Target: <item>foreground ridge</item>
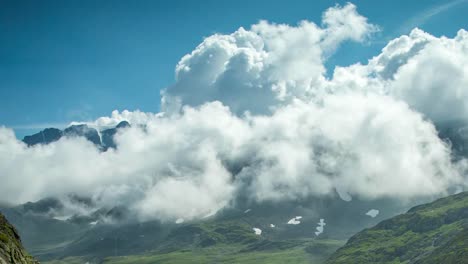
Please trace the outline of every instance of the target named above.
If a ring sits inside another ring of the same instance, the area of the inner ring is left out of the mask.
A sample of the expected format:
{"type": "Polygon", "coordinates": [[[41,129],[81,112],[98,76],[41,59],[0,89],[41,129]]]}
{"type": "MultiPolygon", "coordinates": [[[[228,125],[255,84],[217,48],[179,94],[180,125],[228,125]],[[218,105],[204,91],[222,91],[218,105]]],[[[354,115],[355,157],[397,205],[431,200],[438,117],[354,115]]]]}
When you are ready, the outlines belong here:
{"type": "Polygon", "coordinates": [[[468,263],[468,192],[465,192],[437,200],[431,203],[414,207],[406,213],[381,222],[374,227],[362,231],[350,238],[348,242],[328,259],[327,263],[331,264],[348,263],[412,263],[416,264],[455,263],[459,264],[468,263]]]}
{"type": "Polygon", "coordinates": [[[21,240],[15,228],[11,225],[9,223],[4,216],[0,213],[0,264],[8,264],[12,263],[17,264],[36,264],[40,262],[38,262],[26,252],[21,243],[21,240]]]}

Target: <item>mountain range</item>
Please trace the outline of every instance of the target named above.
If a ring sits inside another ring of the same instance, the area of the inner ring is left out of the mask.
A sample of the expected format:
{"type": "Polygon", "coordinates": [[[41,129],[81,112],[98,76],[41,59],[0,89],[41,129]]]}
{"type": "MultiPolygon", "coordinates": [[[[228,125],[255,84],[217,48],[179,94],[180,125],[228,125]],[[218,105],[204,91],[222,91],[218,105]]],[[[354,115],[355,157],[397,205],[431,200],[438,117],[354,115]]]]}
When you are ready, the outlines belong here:
{"type": "Polygon", "coordinates": [[[116,148],[116,144],[114,140],[114,135],[121,129],[127,128],[131,125],[126,121],[121,121],[116,127],[105,129],[100,131],[85,124],[72,125],[62,130],[55,128],[47,128],[37,133],[23,138],[23,142],[30,146],[41,144],[48,144],[57,141],[63,137],[82,137],[86,139],[94,144],[101,149],[105,151],[109,148],[116,148]]]}
{"type": "MultiPolygon", "coordinates": [[[[17,229],[7,228],[9,242],[13,236],[18,241],[3,247],[4,252],[20,252],[14,256],[26,261],[34,261],[22,248],[19,236],[27,250],[42,263],[242,263],[418,263],[449,263],[467,263],[467,242],[468,194],[463,193],[438,200],[432,203],[409,208],[438,197],[428,197],[403,203],[389,198],[373,200],[343,199],[337,194],[322,197],[311,197],[299,201],[252,203],[240,201],[205,219],[189,221],[180,220],[174,222],[155,220],[143,222],[136,220],[127,208],[119,206],[113,207],[96,207],[91,198],[70,194],[66,197],[52,197],[15,206],[0,206],[0,211],[17,229]],[[81,208],[86,208],[86,212],[69,214],[63,201],[81,208]]],[[[71,126],[64,129],[48,128],[36,134],[24,137],[23,142],[29,146],[51,143],[65,137],[83,137],[102,151],[118,147],[113,137],[121,130],[131,126],[124,120],[114,127],[102,130],[98,130],[85,124],[71,126]]],[[[468,137],[464,135],[465,127],[463,123],[452,123],[438,127],[440,137],[450,143],[455,154],[453,158],[464,156],[468,153],[468,137]]]]}

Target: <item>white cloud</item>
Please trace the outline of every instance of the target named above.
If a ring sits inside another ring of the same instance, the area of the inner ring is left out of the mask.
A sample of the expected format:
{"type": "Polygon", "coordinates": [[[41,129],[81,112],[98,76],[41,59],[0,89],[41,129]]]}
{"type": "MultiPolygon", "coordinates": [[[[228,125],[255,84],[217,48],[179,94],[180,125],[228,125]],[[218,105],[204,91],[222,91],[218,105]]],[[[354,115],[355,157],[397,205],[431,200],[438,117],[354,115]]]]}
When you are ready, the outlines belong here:
{"type": "Polygon", "coordinates": [[[183,57],[176,67],[176,83],[163,93],[162,101],[166,113],[113,112],[111,117],[102,117],[89,124],[101,129],[113,126],[124,120],[135,125],[116,135],[117,150],[98,151],[92,143],[80,138],[64,138],[48,145],[29,147],[16,140],[11,129],[0,128],[0,201],[24,202],[51,196],[62,196],[72,193],[91,197],[97,206],[125,206],[140,219],[187,220],[212,215],[242,195],[254,201],[294,200],[314,196],[334,195],[336,190],[345,201],[353,197],[371,199],[385,197],[407,198],[444,193],[450,187],[467,185],[457,165],[452,163],[450,147],[438,138],[433,122],[446,117],[461,118],[467,114],[468,32],[461,30],[455,38],[437,38],[419,30],[391,41],[380,54],[364,65],[360,64],[336,68],[332,79],[324,78],[324,61],[344,40],[362,41],[377,28],[356,12],[354,5],[332,7],[324,13],[321,27],[305,20],[296,27],[260,22],[249,30],[241,29],[229,35],[214,35],[205,39],[193,52],[183,57]]]}
{"type": "Polygon", "coordinates": [[[325,33],[323,38],[322,47],[325,51],[332,51],[342,42],[346,40],[351,40],[359,42],[365,41],[370,34],[379,30],[377,26],[368,23],[367,18],[358,14],[357,10],[355,5],[349,3],[341,8],[340,4],[328,9],[323,15],[322,19],[324,26],[325,33]]]}
{"type": "Polygon", "coordinates": [[[328,84],[330,90],[337,91],[341,89],[355,91],[359,90],[366,93],[377,93],[389,95],[396,99],[405,101],[413,109],[423,114],[434,122],[460,119],[467,121],[468,109],[468,57],[468,31],[460,30],[454,38],[441,37],[437,38],[419,29],[415,29],[408,35],[404,35],[389,42],[379,55],[371,59],[367,65],[356,64],[349,67],[336,67],[333,78],[328,84]]]}
{"type": "Polygon", "coordinates": [[[376,26],[369,24],[366,18],[358,14],[354,5],[348,4],[344,6],[336,6],[327,10],[323,15],[323,28],[312,22],[302,21],[295,27],[283,24],[275,24],[264,21],[252,26],[250,30],[240,29],[229,35],[214,35],[207,38],[192,52],[181,59],[176,68],[176,83],[163,92],[163,109],[170,112],[176,110],[182,105],[188,105],[195,106],[215,100],[221,101],[237,114],[246,111],[254,113],[267,113],[279,104],[286,103],[297,97],[302,98],[318,91],[314,88],[324,81],[325,68],[323,64],[325,59],[345,40],[362,41],[370,34],[376,30],[376,26]]]}
{"type": "Polygon", "coordinates": [[[408,108],[406,104],[385,96],[333,95],[324,97],[321,106],[301,102],[297,102],[276,111],[272,116],[250,118],[254,137],[246,146],[245,155],[250,155],[252,166],[246,166],[240,175],[251,179],[250,191],[258,200],[293,199],[311,194],[324,195],[339,187],[341,191],[371,198],[385,196],[411,196],[417,194],[429,194],[440,191],[458,180],[457,173],[451,166],[449,148],[438,138],[434,125],[423,120],[422,116],[408,108]]]}

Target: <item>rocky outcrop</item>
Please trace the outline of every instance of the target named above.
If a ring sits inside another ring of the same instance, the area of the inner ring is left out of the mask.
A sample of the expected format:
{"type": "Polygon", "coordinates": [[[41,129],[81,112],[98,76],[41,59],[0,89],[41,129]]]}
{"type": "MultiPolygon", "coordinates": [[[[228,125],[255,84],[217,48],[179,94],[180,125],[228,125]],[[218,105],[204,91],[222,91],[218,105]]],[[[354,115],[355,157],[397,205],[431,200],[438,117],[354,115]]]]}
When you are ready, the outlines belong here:
{"type": "Polygon", "coordinates": [[[26,252],[21,243],[21,241],[17,231],[13,226],[9,224],[5,217],[0,213],[0,264],[37,264],[38,262],[26,252]]]}

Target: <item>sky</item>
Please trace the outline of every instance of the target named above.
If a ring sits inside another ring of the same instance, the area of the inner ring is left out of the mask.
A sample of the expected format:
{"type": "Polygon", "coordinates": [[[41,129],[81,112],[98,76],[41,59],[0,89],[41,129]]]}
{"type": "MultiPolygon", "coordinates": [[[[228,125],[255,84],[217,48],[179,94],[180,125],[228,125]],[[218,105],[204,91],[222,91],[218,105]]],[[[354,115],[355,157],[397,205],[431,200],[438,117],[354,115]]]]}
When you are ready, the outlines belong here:
{"type": "MultiPolygon", "coordinates": [[[[260,20],[295,25],[302,20],[320,21],[323,10],[335,4],[345,4],[345,1],[263,1],[96,1],[10,1],[0,0],[0,124],[14,129],[19,138],[47,127],[64,127],[72,121],[87,121],[108,115],[114,110],[141,110],[147,112],[158,112],[160,108],[160,91],[174,83],[175,66],[182,56],[192,51],[204,38],[216,33],[230,33],[241,27],[248,29],[260,20]]],[[[438,1],[434,0],[416,1],[363,1],[353,1],[359,12],[380,28],[380,32],[376,33],[363,44],[346,43],[324,64],[330,73],[337,64],[345,66],[359,61],[364,62],[378,54],[390,39],[409,33],[412,28],[418,27],[435,36],[445,35],[453,37],[460,28],[467,28],[468,1],[438,1]]]]}

